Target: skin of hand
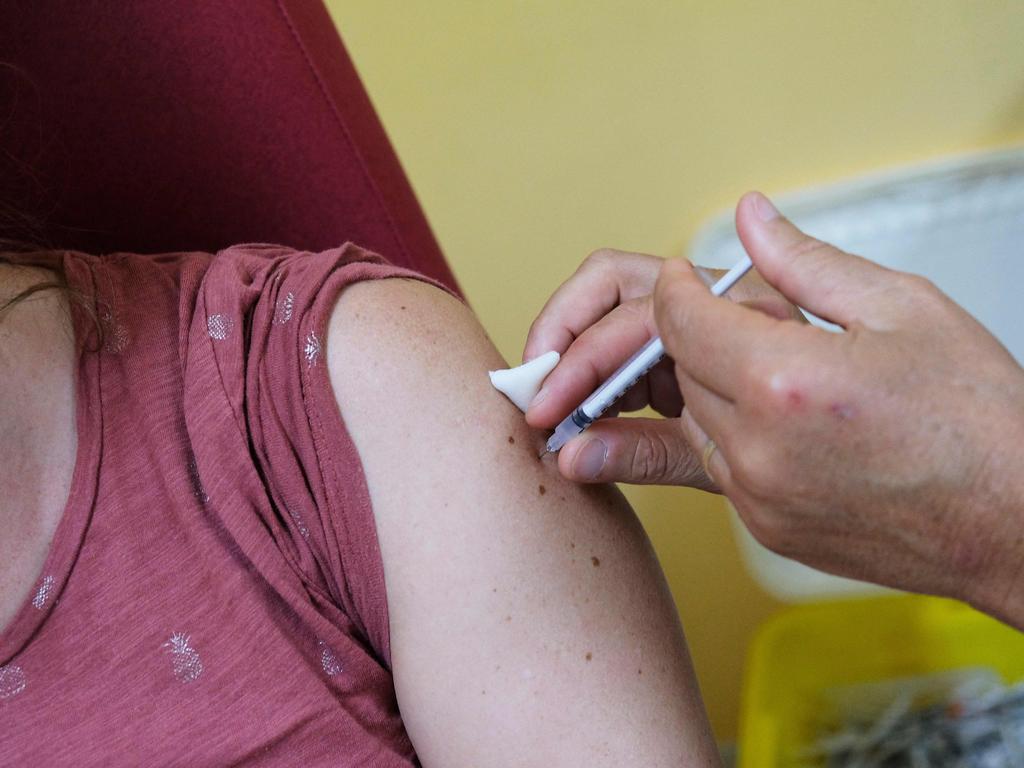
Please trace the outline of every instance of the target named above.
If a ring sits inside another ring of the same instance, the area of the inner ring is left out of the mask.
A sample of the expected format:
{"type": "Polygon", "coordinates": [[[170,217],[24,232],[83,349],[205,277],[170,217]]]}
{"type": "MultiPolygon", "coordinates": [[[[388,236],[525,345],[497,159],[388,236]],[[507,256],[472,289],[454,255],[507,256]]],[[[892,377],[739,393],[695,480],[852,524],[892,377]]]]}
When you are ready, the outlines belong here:
{"type": "MultiPolygon", "coordinates": [[[[605,249],[593,252],[552,296],[530,328],[523,355],[524,362],[554,349],[563,356],[526,412],[527,423],[535,428],[552,429],[644,343],[657,333],[654,321],[652,292],[664,259],[650,255],[605,249]]],[[[558,454],[558,468],[564,477],[580,482],[618,482],[685,485],[716,491],[677,422],[684,407],[671,360],[666,358],[581,436],[567,443],[558,454]],[[649,405],[666,419],[613,418],[617,413],[635,411],[649,405]]],[[[752,271],[729,292],[728,297],[774,317],[803,320],[798,310],[752,271]]],[[[709,286],[723,271],[702,269],[702,278],[709,286]]]]}
{"type": "Polygon", "coordinates": [[[710,438],[717,447],[709,461],[710,475],[734,504],[754,536],[775,551],[826,571],[910,590],[955,597],[1024,629],[1024,450],[1024,372],[1004,347],[964,310],[922,277],[890,270],[808,237],[782,216],[762,194],[750,192],[737,206],[737,231],[761,276],[790,300],[846,329],[839,334],[779,319],[713,298],[690,265],[681,261],[666,262],[658,279],[654,299],[655,319],[675,369],[686,406],[679,424],[694,451],[703,451],[710,438]]]}

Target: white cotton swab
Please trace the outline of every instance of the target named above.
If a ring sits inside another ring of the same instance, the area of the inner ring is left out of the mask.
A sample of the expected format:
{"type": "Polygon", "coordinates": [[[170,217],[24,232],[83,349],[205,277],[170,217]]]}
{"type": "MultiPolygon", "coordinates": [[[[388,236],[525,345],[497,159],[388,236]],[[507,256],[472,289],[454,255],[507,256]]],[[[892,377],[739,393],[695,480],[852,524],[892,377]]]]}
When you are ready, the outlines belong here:
{"type": "Polygon", "coordinates": [[[513,368],[493,371],[489,371],[490,380],[493,386],[508,397],[524,414],[532,400],[536,395],[543,381],[559,362],[560,354],[556,351],[550,351],[528,362],[513,368]]]}

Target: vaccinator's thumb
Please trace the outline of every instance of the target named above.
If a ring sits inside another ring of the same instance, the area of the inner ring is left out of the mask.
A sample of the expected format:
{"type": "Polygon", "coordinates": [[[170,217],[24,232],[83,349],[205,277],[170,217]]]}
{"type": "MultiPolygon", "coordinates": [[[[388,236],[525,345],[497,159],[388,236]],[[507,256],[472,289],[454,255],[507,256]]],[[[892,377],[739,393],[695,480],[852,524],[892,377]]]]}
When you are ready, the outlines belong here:
{"type": "Polygon", "coordinates": [[[591,483],[620,482],[636,484],[681,485],[710,489],[712,485],[682,433],[678,419],[615,418],[598,421],[582,435],[572,440],[561,449],[558,461],[559,470],[567,478],[578,482],[591,483]]]}
{"type": "Polygon", "coordinates": [[[809,236],[780,214],[773,204],[760,192],[750,192],[742,198],[736,209],[736,229],[744,246],[761,276],[793,303],[844,327],[858,321],[868,325],[877,317],[890,314],[898,305],[896,281],[892,278],[898,273],[809,236]]]}

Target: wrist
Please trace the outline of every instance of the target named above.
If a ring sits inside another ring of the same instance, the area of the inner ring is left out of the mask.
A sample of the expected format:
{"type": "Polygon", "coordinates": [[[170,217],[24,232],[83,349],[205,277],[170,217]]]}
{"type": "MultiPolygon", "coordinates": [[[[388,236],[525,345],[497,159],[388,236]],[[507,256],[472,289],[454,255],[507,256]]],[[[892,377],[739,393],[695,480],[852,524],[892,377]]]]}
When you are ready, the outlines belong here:
{"type": "Polygon", "coordinates": [[[986,492],[976,492],[972,507],[986,509],[982,519],[989,529],[989,535],[983,537],[990,542],[988,565],[982,578],[973,581],[968,590],[967,602],[977,608],[1024,632],[1024,458],[1015,447],[1024,445],[1024,408],[1020,417],[1006,440],[1000,442],[1002,460],[989,462],[993,470],[989,472],[990,484],[986,492]],[[993,482],[997,477],[1001,482],[993,482]]]}
{"type": "Polygon", "coordinates": [[[1019,568],[1017,574],[1009,574],[993,579],[980,588],[973,590],[973,594],[966,601],[979,611],[994,617],[1019,630],[1024,631],[1024,576],[1019,568]]]}

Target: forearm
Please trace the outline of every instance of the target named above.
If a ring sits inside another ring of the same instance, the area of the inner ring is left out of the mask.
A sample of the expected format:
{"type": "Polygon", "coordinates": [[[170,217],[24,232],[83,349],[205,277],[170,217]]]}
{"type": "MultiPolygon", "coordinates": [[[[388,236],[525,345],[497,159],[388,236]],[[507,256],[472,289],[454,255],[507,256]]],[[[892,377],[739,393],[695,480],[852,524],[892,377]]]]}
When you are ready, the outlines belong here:
{"type": "MultiPolygon", "coordinates": [[[[1001,425],[1005,434],[976,485],[977,489],[967,503],[983,509],[994,535],[986,536],[985,530],[963,531],[963,537],[972,540],[986,542],[988,551],[980,556],[984,564],[975,578],[970,572],[962,581],[962,598],[979,609],[1024,632],[1024,449],[1024,412],[1017,423],[1001,425]]],[[[963,510],[962,517],[969,520],[975,517],[971,510],[963,510]]]]}

